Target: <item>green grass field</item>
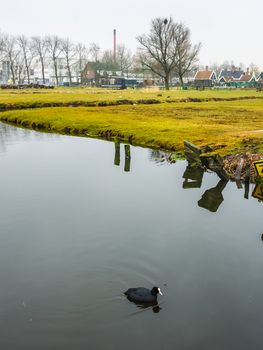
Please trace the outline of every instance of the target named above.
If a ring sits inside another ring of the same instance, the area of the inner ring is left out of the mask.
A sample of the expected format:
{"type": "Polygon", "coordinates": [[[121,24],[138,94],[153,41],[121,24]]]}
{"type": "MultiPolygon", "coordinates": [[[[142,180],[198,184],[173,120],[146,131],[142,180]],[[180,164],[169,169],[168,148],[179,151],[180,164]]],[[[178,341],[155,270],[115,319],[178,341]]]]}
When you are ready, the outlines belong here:
{"type": "Polygon", "coordinates": [[[0,105],[21,104],[34,106],[37,103],[59,103],[88,102],[104,102],[123,100],[131,100],[135,102],[141,99],[149,100],[150,99],[155,99],[161,102],[169,101],[171,100],[177,102],[189,98],[208,99],[219,98],[223,99],[240,98],[246,97],[250,98],[254,96],[258,98],[263,98],[263,92],[257,92],[254,90],[207,90],[203,91],[191,90],[179,90],[175,89],[170,91],[160,90],[157,88],[142,89],[114,90],[101,89],[81,88],[59,88],[52,90],[0,90],[0,105]]]}
{"type": "Polygon", "coordinates": [[[203,91],[189,90],[185,91],[175,90],[168,91],[134,90],[121,91],[81,89],[60,89],[56,90],[36,91],[3,91],[0,95],[0,104],[27,104],[39,102],[43,103],[52,102],[93,101],[115,101],[119,99],[126,99],[133,100],[135,104],[129,105],[98,107],[60,107],[29,109],[0,112],[0,119],[6,121],[31,128],[38,128],[54,132],[76,135],[85,135],[95,137],[117,138],[138,145],[165,149],[179,152],[183,152],[183,140],[188,140],[200,146],[209,145],[213,147],[217,153],[223,155],[242,152],[263,152],[263,93],[250,90],[219,91],[215,90],[203,91]],[[185,98],[212,99],[216,98],[229,99],[226,101],[190,102],[182,103],[178,101],[185,98]],[[135,102],[141,99],[157,99],[164,103],[150,105],[140,105],[135,102]],[[256,96],[259,99],[242,99],[240,98],[256,96]],[[165,103],[169,98],[178,102],[165,103]],[[234,98],[239,100],[230,101],[234,98]]]}

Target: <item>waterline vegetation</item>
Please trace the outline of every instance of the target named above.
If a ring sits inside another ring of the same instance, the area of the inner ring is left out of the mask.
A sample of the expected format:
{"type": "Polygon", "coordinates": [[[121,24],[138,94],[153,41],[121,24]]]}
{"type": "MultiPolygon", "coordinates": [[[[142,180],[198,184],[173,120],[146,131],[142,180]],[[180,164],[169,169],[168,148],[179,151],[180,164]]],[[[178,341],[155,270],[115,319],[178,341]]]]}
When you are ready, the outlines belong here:
{"type": "Polygon", "coordinates": [[[40,94],[16,92],[12,95],[4,92],[0,94],[2,109],[16,109],[0,113],[0,120],[9,122],[26,127],[61,133],[94,137],[115,138],[138,145],[164,149],[183,153],[183,141],[186,139],[200,146],[210,145],[217,154],[224,155],[245,152],[262,152],[263,120],[263,94],[252,91],[206,91],[205,95],[198,91],[169,91],[169,98],[165,92],[149,91],[151,92],[135,91],[118,92],[99,90],[62,90],[47,92],[40,94]],[[57,107],[74,105],[74,101],[79,101],[78,108],[68,107],[57,107]],[[92,103],[90,107],[84,107],[80,104],[92,103]],[[55,107],[41,108],[49,105],[55,107]],[[19,108],[29,108],[20,111],[19,108]]]}

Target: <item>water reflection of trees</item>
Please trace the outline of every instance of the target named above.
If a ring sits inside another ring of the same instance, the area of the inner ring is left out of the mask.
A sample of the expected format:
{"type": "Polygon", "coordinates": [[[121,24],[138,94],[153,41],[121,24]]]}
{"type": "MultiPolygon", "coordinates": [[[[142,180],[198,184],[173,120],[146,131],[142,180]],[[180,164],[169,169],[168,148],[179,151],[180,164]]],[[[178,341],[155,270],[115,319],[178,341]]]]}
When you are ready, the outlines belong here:
{"type": "Polygon", "coordinates": [[[12,144],[18,141],[19,140],[23,140],[27,141],[30,137],[30,133],[28,130],[20,128],[10,126],[10,125],[4,123],[0,123],[0,152],[2,153],[6,152],[7,148],[7,146],[12,144]]]}
{"type": "Polygon", "coordinates": [[[14,127],[14,130],[11,134],[10,132],[10,128],[8,125],[1,123],[0,130],[0,152],[2,153],[6,152],[6,148],[8,144],[12,143],[13,140],[17,138],[17,131],[14,127]]]}
{"type": "Polygon", "coordinates": [[[152,161],[157,164],[170,163],[168,164],[174,163],[176,162],[174,158],[174,157],[173,153],[169,153],[161,150],[149,150],[149,157],[150,161],[152,161]]]}
{"type": "Polygon", "coordinates": [[[59,139],[60,135],[48,133],[40,132],[29,130],[25,129],[21,127],[14,127],[2,122],[0,122],[0,153],[5,153],[7,149],[7,145],[8,146],[18,142],[19,141],[27,141],[31,139],[38,140],[43,140],[47,138],[50,140],[50,138],[59,139]]]}

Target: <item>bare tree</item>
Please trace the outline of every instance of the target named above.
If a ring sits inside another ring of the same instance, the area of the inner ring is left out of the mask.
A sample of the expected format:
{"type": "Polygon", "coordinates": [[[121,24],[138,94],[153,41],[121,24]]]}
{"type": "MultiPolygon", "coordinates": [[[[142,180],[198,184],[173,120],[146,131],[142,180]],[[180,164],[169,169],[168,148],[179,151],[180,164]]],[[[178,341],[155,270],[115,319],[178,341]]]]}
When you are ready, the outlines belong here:
{"type": "Polygon", "coordinates": [[[68,39],[62,39],[61,42],[61,47],[62,53],[64,57],[68,74],[69,80],[69,84],[72,85],[72,74],[71,69],[74,62],[75,56],[76,58],[76,53],[74,44],[67,38],[68,39]]]}
{"type": "Polygon", "coordinates": [[[92,66],[95,71],[95,84],[98,85],[99,83],[99,79],[100,73],[102,69],[102,65],[100,61],[101,59],[101,50],[100,46],[96,43],[91,43],[89,47],[89,58],[91,61],[92,66]]]}
{"type": "Polygon", "coordinates": [[[239,65],[239,69],[243,71],[245,71],[246,67],[245,69],[246,65],[242,62],[240,62],[239,65]]]}
{"type": "Polygon", "coordinates": [[[91,43],[89,49],[89,51],[91,58],[93,62],[99,62],[100,59],[101,49],[99,45],[95,43],[91,43]]]}
{"type": "Polygon", "coordinates": [[[27,37],[26,37],[23,35],[17,37],[17,41],[19,46],[20,46],[22,52],[24,63],[25,68],[27,77],[27,83],[30,84],[30,69],[33,58],[33,52],[31,49],[31,44],[27,37]]]}
{"type": "Polygon", "coordinates": [[[140,43],[142,47],[139,52],[140,59],[143,66],[151,70],[151,71],[164,79],[166,89],[169,89],[169,83],[171,75],[175,68],[176,62],[176,49],[174,43],[174,34],[176,29],[176,25],[172,19],[172,18],[167,19],[163,18],[155,18],[151,23],[150,33],[147,35],[145,34],[137,37],[138,42],[140,43]]]}
{"type": "Polygon", "coordinates": [[[126,48],[125,45],[122,44],[117,46],[116,60],[116,64],[122,75],[124,75],[124,71],[128,76],[129,69],[131,68],[133,62],[132,57],[131,51],[126,48]]]}
{"type": "MultiPolygon", "coordinates": [[[[134,74],[139,75],[143,74],[145,70],[145,66],[142,63],[141,58],[141,54],[142,53],[138,52],[133,56],[133,60],[131,69],[134,74]]],[[[149,70],[149,68],[146,69],[149,70]]]]}
{"type": "Polygon", "coordinates": [[[198,60],[198,54],[201,47],[201,43],[194,45],[191,44],[190,35],[190,30],[184,25],[180,23],[176,25],[175,39],[174,37],[176,48],[176,63],[174,71],[179,78],[181,86],[184,86],[184,82],[183,79],[186,74],[191,71],[198,60]]]}
{"type": "Polygon", "coordinates": [[[2,46],[4,60],[8,61],[10,66],[11,76],[11,78],[14,85],[16,82],[16,61],[17,57],[19,54],[19,50],[16,44],[16,40],[15,37],[8,35],[4,35],[3,40],[3,48],[2,46]]]}
{"type": "Polygon", "coordinates": [[[114,59],[114,55],[112,50],[105,50],[102,55],[101,60],[101,68],[105,71],[116,71],[116,63],[114,59]]]}
{"type": "Polygon", "coordinates": [[[42,38],[37,36],[35,36],[31,38],[32,42],[32,50],[35,56],[37,56],[39,60],[41,65],[42,79],[43,84],[45,84],[45,60],[47,52],[47,47],[45,39],[42,38]]]}
{"type": "Polygon", "coordinates": [[[86,47],[86,46],[81,43],[78,43],[75,47],[76,58],[76,62],[74,66],[76,73],[80,78],[87,62],[87,57],[88,51],[86,47]]]}
{"type": "Polygon", "coordinates": [[[3,58],[4,48],[4,35],[0,30],[0,62],[1,62],[3,58]]]}
{"type": "Polygon", "coordinates": [[[16,56],[15,58],[15,62],[14,63],[16,80],[18,84],[23,84],[25,80],[27,73],[24,57],[23,51],[21,49],[16,56]]]}
{"type": "Polygon", "coordinates": [[[249,67],[250,71],[250,72],[254,73],[256,77],[260,74],[260,69],[256,64],[252,62],[249,67]]]}
{"type": "Polygon", "coordinates": [[[62,51],[61,46],[61,39],[57,36],[47,36],[46,38],[46,42],[48,51],[50,54],[53,64],[56,82],[57,87],[59,85],[58,76],[58,59],[62,51]]]}
{"type": "Polygon", "coordinates": [[[150,34],[138,36],[137,39],[141,46],[139,53],[142,65],[164,79],[166,89],[169,89],[171,74],[177,70],[177,74],[184,74],[184,71],[191,68],[191,62],[195,62],[200,47],[199,43],[193,51],[190,41],[190,33],[188,29],[181,24],[175,23],[171,17],[168,19],[159,17],[151,21],[150,34]]]}

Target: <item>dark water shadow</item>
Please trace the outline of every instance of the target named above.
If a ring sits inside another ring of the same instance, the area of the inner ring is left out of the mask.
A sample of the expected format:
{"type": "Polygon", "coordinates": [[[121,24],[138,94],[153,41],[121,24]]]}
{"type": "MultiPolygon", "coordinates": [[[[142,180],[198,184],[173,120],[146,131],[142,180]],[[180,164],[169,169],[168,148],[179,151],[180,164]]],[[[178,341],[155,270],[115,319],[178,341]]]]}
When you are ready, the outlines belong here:
{"type": "Polygon", "coordinates": [[[198,206],[208,210],[212,212],[217,212],[217,211],[224,200],[222,193],[228,182],[228,181],[221,179],[216,186],[205,191],[201,198],[198,202],[198,206]]]}
{"type": "Polygon", "coordinates": [[[140,312],[152,310],[153,313],[158,313],[163,309],[160,305],[162,304],[157,302],[148,303],[144,303],[138,302],[131,300],[127,297],[127,299],[131,302],[136,305],[136,306],[139,310],[131,314],[134,315],[140,313],[140,312]]]}
{"type": "Polygon", "coordinates": [[[184,189],[199,188],[201,187],[204,173],[204,169],[200,167],[192,167],[188,164],[185,171],[183,175],[184,180],[185,179],[183,183],[183,187],[184,189]]]}

